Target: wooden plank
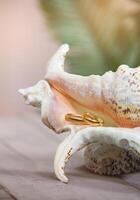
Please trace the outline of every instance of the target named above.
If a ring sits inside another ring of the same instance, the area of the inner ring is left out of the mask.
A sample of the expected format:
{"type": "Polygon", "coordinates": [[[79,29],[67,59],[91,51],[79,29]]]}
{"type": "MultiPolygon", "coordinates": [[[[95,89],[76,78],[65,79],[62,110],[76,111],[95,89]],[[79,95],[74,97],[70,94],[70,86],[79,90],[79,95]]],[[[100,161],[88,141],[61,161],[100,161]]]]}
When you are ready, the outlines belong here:
{"type": "Polygon", "coordinates": [[[1,185],[0,186],[0,200],[17,200],[17,198],[12,195],[8,190],[1,185]]]}
{"type": "Polygon", "coordinates": [[[135,178],[135,173],[133,176],[133,181],[131,181],[132,174],[127,176],[131,178],[123,178],[99,176],[91,173],[84,167],[83,157],[81,152],[75,155],[66,168],[66,172],[70,179],[69,184],[64,184],[57,180],[54,174],[53,167],[53,159],[58,145],[65,136],[60,136],[55,134],[44,126],[40,121],[40,116],[27,116],[29,115],[15,118],[0,119],[0,156],[1,160],[0,165],[0,183],[6,187],[18,200],[60,200],[58,199],[64,200],[68,199],[71,200],[84,200],[82,199],[91,200],[89,199],[99,200],[106,199],[111,200],[113,195],[113,200],[123,199],[132,200],[139,200],[140,192],[139,188],[140,184],[139,180],[135,178]]]}

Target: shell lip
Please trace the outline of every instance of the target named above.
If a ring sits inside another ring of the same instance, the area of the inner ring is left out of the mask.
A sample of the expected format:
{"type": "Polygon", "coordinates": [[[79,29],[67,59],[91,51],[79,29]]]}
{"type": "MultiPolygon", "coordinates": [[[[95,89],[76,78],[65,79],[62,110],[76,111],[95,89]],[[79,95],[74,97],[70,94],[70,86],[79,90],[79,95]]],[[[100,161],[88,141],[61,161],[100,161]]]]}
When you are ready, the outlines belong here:
{"type": "Polygon", "coordinates": [[[66,176],[64,171],[65,167],[66,164],[72,155],[78,151],[82,149],[91,143],[95,142],[100,142],[106,144],[111,144],[123,149],[130,150],[137,152],[138,152],[140,156],[140,143],[139,128],[129,128],[109,127],[103,127],[79,126],[79,130],[76,125],[70,125],[65,127],[65,128],[68,132],[69,129],[69,136],[65,138],[65,139],[59,146],[56,152],[54,163],[54,170],[56,175],[58,179],[65,183],[69,182],[68,181],[68,178],[66,176]]]}

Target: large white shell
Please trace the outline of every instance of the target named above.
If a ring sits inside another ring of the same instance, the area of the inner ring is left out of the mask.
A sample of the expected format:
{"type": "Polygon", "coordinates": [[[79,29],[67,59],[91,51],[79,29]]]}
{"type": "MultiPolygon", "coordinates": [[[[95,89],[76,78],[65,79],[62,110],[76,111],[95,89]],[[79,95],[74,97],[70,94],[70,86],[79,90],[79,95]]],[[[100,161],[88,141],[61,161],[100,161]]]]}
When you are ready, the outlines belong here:
{"type": "MultiPolygon", "coordinates": [[[[111,168],[109,172],[103,163],[103,158],[106,164],[110,158],[114,160],[118,158],[120,159],[119,154],[125,152],[121,158],[125,160],[130,157],[132,166],[131,164],[128,171],[125,165],[123,172],[133,171],[139,169],[140,159],[140,128],[135,128],[140,126],[140,67],[132,69],[125,65],[121,65],[116,72],[108,71],[103,76],[93,75],[85,77],[78,75],[70,74],[64,71],[64,64],[65,56],[70,47],[66,44],[62,45],[50,61],[48,66],[46,75],[44,80],[39,81],[35,86],[29,88],[18,90],[24,97],[27,103],[32,105],[41,109],[41,116],[43,123],[56,132],[61,133],[67,130],[70,134],[59,146],[55,156],[54,169],[57,177],[63,182],[67,182],[68,180],[64,173],[64,167],[69,158],[77,151],[86,146],[88,147],[85,153],[87,167],[97,173],[104,174],[114,174],[114,170],[111,168]],[[69,113],[77,114],[79,111],[76,106],[82,106],[82,109],[89,109],[91,113],[94,111],[101,112],[107,116],[110,116],[119,127],[97,127],[78,125],[73,125],[65,120],[65,115],[69,113]],[[92,161],[95,151],[96,155],[97,161],[102,161],[98,166],[95,166],[95,160],[92,161]],[[104,157],[100,156],[104,149],[105,150],[104,157]],[[93,146],[88,146],[91,142],[93,146]],[[113,153],[108,154],[109,150],[113,153]],[[103,169],[99,171],[99,167],[103,169]],[[95,142],[97,146],[94,146],[95,142]]],[[[116,161],[117,170],[115,173],[120,173],[117,162],[116,161]]]]}

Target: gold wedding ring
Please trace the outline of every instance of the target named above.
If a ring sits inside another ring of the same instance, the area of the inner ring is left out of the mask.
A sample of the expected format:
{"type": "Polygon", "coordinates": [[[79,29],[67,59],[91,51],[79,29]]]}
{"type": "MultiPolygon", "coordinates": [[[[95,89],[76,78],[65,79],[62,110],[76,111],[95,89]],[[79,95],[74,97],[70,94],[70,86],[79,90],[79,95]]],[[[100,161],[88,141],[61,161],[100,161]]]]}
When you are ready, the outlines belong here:
{"type": "Polygon", "coordinates": [[[71,122],[72,124],[79,125],[84,125],[99,126],[103,126],[104,121],[103,120],[103,119],[95,117],[94,115],[88,112],[84,113],[80,115],[78,115],[70,113],[69,112],[66,116],[65,114],[65,120],[71,122]]]}
{"type": "Polygon", "coordinates": [[[85,125],[85,121],[82,115],[78,115],[72,114],[68,113],[70,114],[65,115],[65,120],[73,123],[74,124],[81,125],[85,125]]]}

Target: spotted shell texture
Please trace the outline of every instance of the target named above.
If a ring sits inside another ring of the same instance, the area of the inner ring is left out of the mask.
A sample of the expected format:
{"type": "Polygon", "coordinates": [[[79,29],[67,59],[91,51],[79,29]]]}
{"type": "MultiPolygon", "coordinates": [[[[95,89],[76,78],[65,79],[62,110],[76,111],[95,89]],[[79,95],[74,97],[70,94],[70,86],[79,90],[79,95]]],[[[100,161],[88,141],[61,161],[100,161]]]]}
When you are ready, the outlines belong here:
{"type": "Polygon", "coordinates": [[[88,145],[84,152],[85,164],[88,169],[93,172],[102,175],[109,175],[113,176],[117,175],[130,173],[132,172],[139,171],[140,169],[140,156],[131,150],[126,150],[113,145],[109,145],[98,143],[94,144],[92,144],[88,145]]]}
{"type": "Polygon", "coordinates": [[[47,68],[47,72],[45,78],[32,87],[18,90],[23,96],[27,104],[37,107],[41,110],[41,118],[43,123],[57,133],[61,133],[68,132],[69,134],[59,146],[56,152],[54,163],[54,170],[57,178],[63,182],[68,182],[68,179],[65,175],[64,171],[65,165],[71,156],[78,151],[86,147],[85,154],[85,165],[89,170],[99,174],[108,175],[117,175],[123,173],[128,173],[140,170],[140,67],[134,68],[124,65],[119,66],[116,72],[109,71],[101,76],[97,75],[86,76],[86,77],[69,73],[64,70],[65,55],[69,50],[69,46],[65,44],[58,49],[55,55],[51,59],[47,68]],[[65,116],[70,113],[77,116],[79,112],[78,106],[83,109],[85,108],[91,113],[95,111],[100,114],[105,114],[105,118],[103,120],[104,124],[98,127],[94,125],[81,125],[83,124],[76,125],[66,120],[65,116]],[[105,119],[108,117],[116,123],[114,127],[112,124],[106,125],[105,119]]]}
{"type": "Polygon", "coordinates": [[[102,89],[103,97],[105,105],[105,109],[107,113],[108,113],[118,122],[119,126],[124,127],[136,127],[140,125],[140,67],[135,68],[131,68],[125,65],[121,65],[115,73],[110,71],[110,72],[105,73],[102,78],[103,78],[102,89]]]}

